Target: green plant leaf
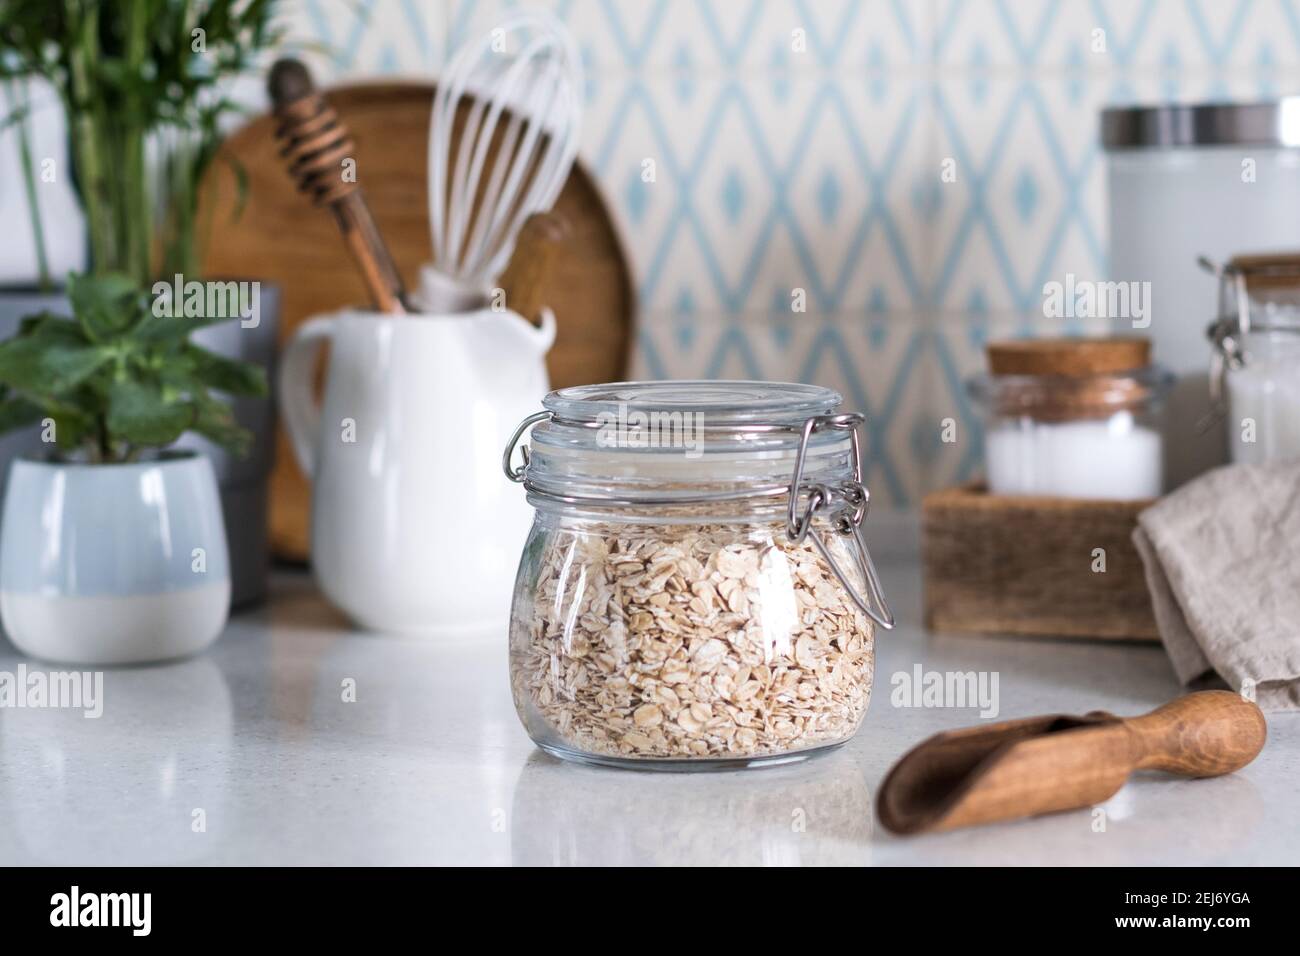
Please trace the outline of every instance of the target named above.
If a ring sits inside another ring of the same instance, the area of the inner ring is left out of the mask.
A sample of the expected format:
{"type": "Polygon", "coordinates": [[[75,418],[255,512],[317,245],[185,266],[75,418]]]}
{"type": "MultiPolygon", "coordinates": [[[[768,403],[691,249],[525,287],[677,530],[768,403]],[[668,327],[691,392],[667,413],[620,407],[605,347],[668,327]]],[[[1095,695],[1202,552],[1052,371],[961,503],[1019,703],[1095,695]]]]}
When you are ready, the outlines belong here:
{"type": "Polygon", "coordinates": [[[147,342],[180,342],[187,338],[192,332],[207,326],[235,320],[227,317],[200,318],[166,315],[156,315],[150,310],[130,332],[130,338],[147,342]]]}
{"type": "Polygon", "coordinates": [[[60,448],[71,449],[87,444],[99,445],[99,439],[107,433],[104,418],[106,403],[106,386],[97,380],[104,376],[101,372],[73,390],[56,398],[42,397],[38,399],[56,423],[56,439],[60,448]]]}
{"type": "Polygon", "coordinates": [[[24,427],[40,420],[44,414],[42,407],[24,398],[16,396],[10,396],[0,400],[0,432],[7,432],[14,429],[24,427]]]}
{"type": "Polygon", "coordinates": [[[58,395],[75,387],[93,374],[109,360],[110,352],[102,347],[75,343],[51,332],[16,337],[0,344],[0,383],[32,396],[47,395],[58,395]]]}
{"type": "Polygon", "coordinates": [[[92,344],[86,337],[79,323],[72,319],[54,315],[48,311],[24,317],[20,323],[19,334],[23,336],[33,336],[44,341],[57,341],[66,344],[88,346],[92,344]]]}
{"type": "Polygon", "coordinates": [[[229,406],[222,402],[207,398],[197,402],[198,408],[198,416],[193,426],[193,430],[226,449],[239,458],[245,456],[251,447],[253,437],[251,432],[238,425],[229,406]]]}
{"type": "Polygon", "coordinates": [[[53,419],[55,426],[55,437],[58,447],[65,450],[74,449],[86,443],[95,432],[95,423],[94,419],[73,411],[65,410],[47,410],[49,417],[53,419]]]}
{"type": "Polygon", "coordinates": [[[103,276],[69,275],[68,294],[76,317],[89,338],[95,342],[102,342],[117,337],[130,329],[146,314],[141,293],[134,281],[124,275],[111,273],[103,276]]]}
{"type": "Polygon", "coordinates": [[[167,402],[161,388],[130,380],[114,382],[109,391],[108,399],[107,428],[113,441],[123,441],[133,445],[164,446],[172,443],[195,422],[196,408],[187,401],[167,402]]]}
{"type": "Polygon", "coordinates": [[[191,343],[184,350],[184,355],[192,364],[194,379],[203,386],[234,395],[265,396],[268,391],[265,370],[260,367],[228,358],[209,351],[191,343]]]}
{"type": "Polygon", "coordinates": [[[86,215],[92,274],[69,280],[74,320],[45,315],[26,320],[16,338],[0,346],[0,383],[14,386],[13,398],[28,401],[55,419],[62,447],[84,446],[91,461],[116,460],[146,445],[164,445],[176,438],[182,417],[216,441],[237,446],[245,437],[226,407],[207,388],[265,394],[263,373],[188,348],[189,335],[207,321],[153,316],[148,284],[164,263],[162,274],[199,278],[198,202],[203,174],[218,156],[224,120],[242,108],[227,95],[230,78],[260,70],[261,54],[285,38],[276,21],[284,6],[277,0],[0,0],[0,78],[38,76],[53,85],[65,110],[73,183],[86,215]],[[203,30],[203,49],[194,48],[195,28],[203,30]]]}
{"type": "Polygon", "coordinates": [[[57,398],[42,396],[32,400],[0,388],[0,433],[28,425],[43,418],[50,418],[55,424],[54,438],[60,448],[71,449],[81,445],[95,430],[95,415],[86,406],[92,408],[100,402],[94,395],[94,390],[85,385],[57,398]]]}

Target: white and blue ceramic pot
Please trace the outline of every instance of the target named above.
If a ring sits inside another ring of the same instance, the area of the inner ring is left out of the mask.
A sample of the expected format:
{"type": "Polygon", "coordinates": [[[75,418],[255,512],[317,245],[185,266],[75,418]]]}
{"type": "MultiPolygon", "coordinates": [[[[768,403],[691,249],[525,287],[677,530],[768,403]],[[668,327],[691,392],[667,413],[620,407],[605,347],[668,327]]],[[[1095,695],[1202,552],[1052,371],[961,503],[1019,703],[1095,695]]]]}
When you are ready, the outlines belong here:
{"type": "MultiPolygon", "coordinates": [[[[230,399],[235,420],[254,435],[248,455],[240,460],[193,431],[182,435],[175,447],[192,449],[208,456],[216,474],[225,517],[232,576],[232,606],[239,607],[264,599],[269,584],[270,546],[268,531],[269,485],[274,459],[276,413],[271,397],[237,396],[230,399]]],[[[279,288],[267,282],[261,283],[258,324],[249,327],[234,319],[205,326],[192,333],[191,341],[226,357],[261,365],[273,374],[277,343],[279,288]]],[[[8,339],[17,332],[23,317],[44,311],[70,315],[70,304],[64,294],[0,289],[0,339],[8,339]]],[[[0,479],[6,473],[10,462],[24,456],[40,456],[49,449],[42,441],[40,425],[33,424],[0,435],[0,479]]]]}
{"type": "Polygon", "coordinates": [[[139,664],[189,656],[209,646],[219,635],[227,618],[231,583],[226,539],[218,490],[209,459],[191,452],[172,452],[152,460],[121,464],[80,464],[23,458],[12,462],[0,526],[0,613],[6,634],[22,652],[47,661],[91,665],[139,664]]]}

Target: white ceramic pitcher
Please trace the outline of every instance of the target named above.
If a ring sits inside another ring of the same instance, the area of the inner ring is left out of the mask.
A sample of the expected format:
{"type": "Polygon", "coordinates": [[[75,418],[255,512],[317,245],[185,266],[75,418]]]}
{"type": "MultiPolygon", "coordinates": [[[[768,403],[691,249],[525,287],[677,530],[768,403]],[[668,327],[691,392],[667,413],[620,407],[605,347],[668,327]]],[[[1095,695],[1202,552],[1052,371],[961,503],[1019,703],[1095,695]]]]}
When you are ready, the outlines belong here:
{"type": "Polygon", "coordinates": [[[518,421],[533,411],[548,387],[543,359],[555,337],[555,317],[546,310],[540,329],[513,312],[482,309],[471,313],[394,315],[351,310],[309,320],[298,328],[282,357],[279,378],[282,411],[297,459],[313,483],[312,562],[317,581],[328,598],[358,623],[374,630],[440,635],[506,626],[517,560],[531,521],[531,508],[501,474],[501,451],[518,421]],[[315,401],[312,384],[318,349],[328,340],[330,359],[323,406],[315,401]]]}

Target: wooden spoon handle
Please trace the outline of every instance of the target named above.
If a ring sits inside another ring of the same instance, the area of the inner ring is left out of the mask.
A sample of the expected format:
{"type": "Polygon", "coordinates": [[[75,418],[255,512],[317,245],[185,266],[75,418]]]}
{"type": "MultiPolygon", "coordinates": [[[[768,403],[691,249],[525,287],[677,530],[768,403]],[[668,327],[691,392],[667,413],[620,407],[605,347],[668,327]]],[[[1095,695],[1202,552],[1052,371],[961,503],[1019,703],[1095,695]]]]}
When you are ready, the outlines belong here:
{"type": "Polygon", "coordinates": [[[1135,743],[1136,769],[1156,769],[1191,777],[1215,776],[1235,771],[1252,762],[1264,745],[1268,733],[1265,718],[1257,705],[1230,691],[1202,691],[1178,698],[1143,716],[1123,720],[1135,743]]]}
{"type": "Polygon", "coordinates": [[[554,212],[534,213],[524,224],[516,241],[516,247],[498,283],[505,294],[505,305],[529,321],[536,323],[540,311],[545,305],[546,293],[560,245],[569,235],[570,229],[567,221],[554,212]]]}

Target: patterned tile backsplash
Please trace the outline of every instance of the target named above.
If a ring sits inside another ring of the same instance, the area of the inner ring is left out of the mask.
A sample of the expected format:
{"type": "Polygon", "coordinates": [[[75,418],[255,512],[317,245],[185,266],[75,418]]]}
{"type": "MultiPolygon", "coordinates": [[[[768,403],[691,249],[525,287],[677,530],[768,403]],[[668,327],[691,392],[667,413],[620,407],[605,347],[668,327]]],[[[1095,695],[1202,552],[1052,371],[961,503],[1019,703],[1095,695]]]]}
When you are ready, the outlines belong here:
{"type": "MultiPolygon", "coordinates": [[[[1063,275],[1100,276],[1106,263],[1105,164],[1096,136],[1098,109],[1110,102],[1262,98],[1300,87],[1300,0],[544,0],[575,32],[589,69],[582,160],[594,170],[617,214],[635,270],[642,312],[633,374],[649,377],[744,377],[811,381],[837,387],[871,422],[866,474],[878,502],[911,508],[926,490],[978,474],[978,424],[961,382],[982,364],[981,347],[991,337],[1081,330],[1042,318],[1041,285],[1063,275]],[[957,443],[939,441],[942,420],[958,422],[957,443]],[[791,311],[795,290],[802,290],[807,311],[791,311]],[[655,182],[643,182],[644,161],[654,160],[655,182]]],[[[292,35],[327,50],[313,61],[322,77],[336,82],[379,74],[431,77],[461,40],[487,30],[511,0],[291,0],[292,35]]]]}
{"type": "MultiPolygon", "coordinates": [[[[980,470],[979,423],[961,381],[981,368],[983,344],[992,337],[1089,331],[1080,324],[1043,318],[1041,286],[1068,273],[1099,277],[1106,271],[1105,164],[1096,135],[1098,109],[1111,102],[1261,98],[1296,89],[1300,78],[1300,0],[556,0],[551,1],[582,47],[589,73],[582,159],[595,171],[617,213],[635,270],[642,313],[633,373],[640,377],[742,377],[809,381],[834,387],[868,417],[867,477],[878,503],[909,509],[929,489],[974,477],[980,470]],[[957,442],[939,440],[945,418],[957,421],[957,442]],[[794,290],[802,290],[807,311],[792,312],[794,290]],[[642,181],[646,159],[655,161],[655,182],[642,181]]],[[[340,0],[301,0],[304,35],[337,46],[336,79],[378,72],[429,73],[462,39],[488,30],[507,0],[361,0],[365,24],[340,0]]]]}

